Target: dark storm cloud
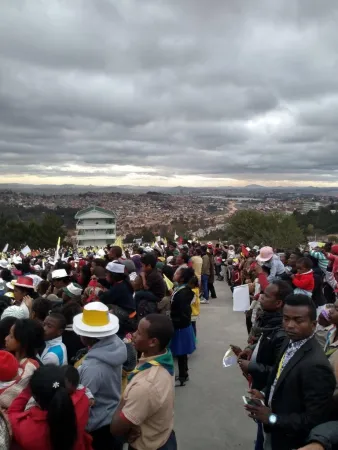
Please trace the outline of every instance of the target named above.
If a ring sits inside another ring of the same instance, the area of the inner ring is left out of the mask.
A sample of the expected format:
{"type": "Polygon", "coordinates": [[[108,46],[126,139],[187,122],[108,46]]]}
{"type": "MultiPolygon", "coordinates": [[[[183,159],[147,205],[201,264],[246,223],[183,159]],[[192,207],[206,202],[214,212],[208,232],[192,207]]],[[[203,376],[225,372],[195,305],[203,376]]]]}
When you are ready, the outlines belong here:
{"type": "Polygon", "coordinates": [[[0,31],[0,175],[47,175],[62,176],[85,177],[89,170],[93,176],[108,172],[110,177],[121,176],[121,172],[107,169],[113,166],[132,166],[144,175],[172,176],[201,175],[206,177],[255,179],[259,181],[301,180],[338,182],[337,121],[338,114],[337,41],[338,3],[334,0],[258,1],[248,0],[231,1],[212,0],[205,2],[194,0],[130,0],[123,2],[108,0],[82,2],[58,0],[35,2],[14,0],[1,6],[2,24],[0,31]]]}

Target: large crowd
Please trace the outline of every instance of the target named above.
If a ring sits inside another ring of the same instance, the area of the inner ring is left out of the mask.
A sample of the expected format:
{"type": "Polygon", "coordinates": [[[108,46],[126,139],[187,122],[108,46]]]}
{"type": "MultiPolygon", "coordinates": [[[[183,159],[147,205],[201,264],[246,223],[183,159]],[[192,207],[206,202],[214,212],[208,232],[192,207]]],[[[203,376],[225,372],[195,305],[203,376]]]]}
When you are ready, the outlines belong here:
{"type": "Polygon", "coordinates": [[[121,449],[127,444],[130,450],[177,450],[174,428],[174,387],[184,387],[189,381],[189,357],[196,349],[201,304],[207,304],[216,298],[215,279],[228,283],[232,291],[244,284],[248,285],[250,306],[244,315],[249,339],[243,348],[232,344],[232,351],[248,384],[248,393],[243,399],[249,415],[257,424],[256,450],[331,449],[338,441],[338,402],[335,395],[338,377],[338,300],[338,245],[289,251],[267,247],[249,249],[246,245],[200,244],[195,242],[169,243],[159,242],[153,246],[126,248],[111,246],[101,250],[89,248],[82,252],[63,248],[53,257],[46,251],[36,251],[32,256],[3,253],[0,266],[0,449],[43,450],[96,450],[121,449]]]}

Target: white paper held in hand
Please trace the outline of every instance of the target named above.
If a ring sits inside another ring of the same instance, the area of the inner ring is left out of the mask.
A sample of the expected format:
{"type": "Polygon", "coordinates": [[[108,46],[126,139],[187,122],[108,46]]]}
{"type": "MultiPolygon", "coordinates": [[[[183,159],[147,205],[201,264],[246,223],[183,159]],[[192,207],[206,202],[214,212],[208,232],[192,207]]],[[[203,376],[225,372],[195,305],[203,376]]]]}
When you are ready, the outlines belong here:
{"type": "Polygon", "coordinates": [[[245,285],[237,286],[235,287],[233,293],[233,311],[240,312],[244,312],[250,309],[250,303],[249,288],[248,284],[243,284],[245,285]]]}
{"type": "Polygon", "coordinates": [[[223,360],[223,367],[229,367],[237,364],[237,358],[230,347],[226,352],[224,355],[223,360]]]}

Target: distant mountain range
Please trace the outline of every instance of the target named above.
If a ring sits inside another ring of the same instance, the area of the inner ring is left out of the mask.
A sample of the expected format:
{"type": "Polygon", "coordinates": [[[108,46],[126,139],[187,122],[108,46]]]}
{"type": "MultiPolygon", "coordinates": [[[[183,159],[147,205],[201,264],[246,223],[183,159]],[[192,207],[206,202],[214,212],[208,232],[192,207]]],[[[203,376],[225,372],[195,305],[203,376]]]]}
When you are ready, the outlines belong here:
{"type": "Polygon", "coordinates": [[[242,187],[227,186],[223,187],[184,187],[180,186],[174,187],[144,186],[130,186],[126,185],[116,186],[98,186],[88,185],[84,186],[68,184],[62,185],[49,185],[43,184],[39,185],[35,185],[15,183],[0,183],[0,191],[9,190],[17,192],[34,193],[51,195],[52,194],[78,194],[87,192],[104,193],[112,192],[131,193],[136,193],[159,192],[171,194],[182,194],[202,192],[222,192],[224,193],[230,191],[233,193],[238,192],[246,193],[259,190],[267,192],[271,191],[298,192],[312,194],[325,194],[334,196],[338,195],[338,187],[330,187],[324,188],[311,186],[303,187],[299,187],[291,186],[287,187],[281,186],[264,186],[253,184],[242,187]]]}

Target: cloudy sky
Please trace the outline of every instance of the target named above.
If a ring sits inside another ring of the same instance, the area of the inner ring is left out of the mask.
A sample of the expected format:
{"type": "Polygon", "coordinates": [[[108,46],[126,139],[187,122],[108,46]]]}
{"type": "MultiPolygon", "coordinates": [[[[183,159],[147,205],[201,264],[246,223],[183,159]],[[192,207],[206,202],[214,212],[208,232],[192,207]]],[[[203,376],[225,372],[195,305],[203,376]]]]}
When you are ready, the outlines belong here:
{"type": "Polygon", "coordinates": [[[211,186],[244,185],[250,183],[288,185],[338,185],[338,0],[76,0],[2,0],[1,5],[0,50],[0,182],[113,185],[117,184],[211,186]]]}

